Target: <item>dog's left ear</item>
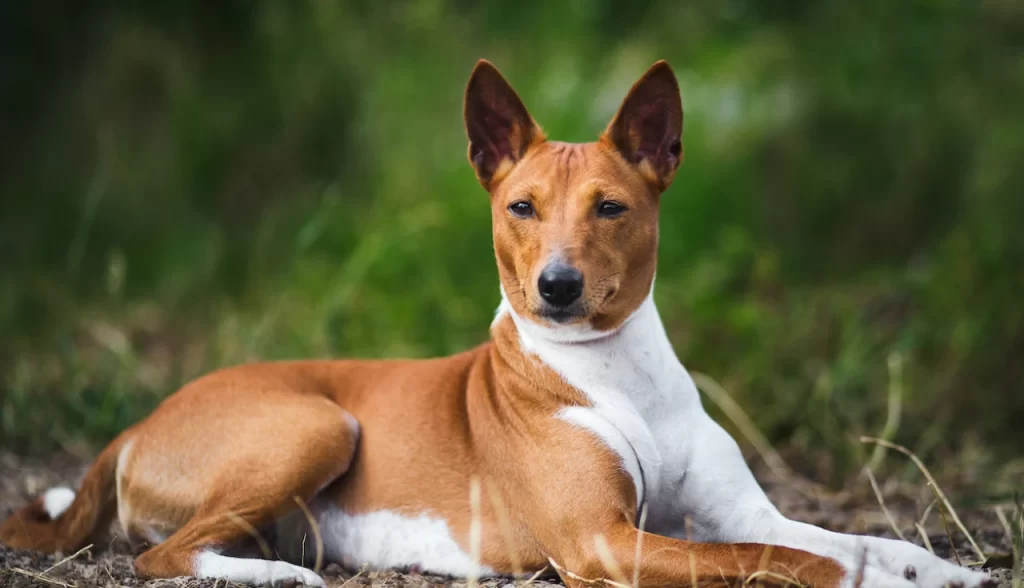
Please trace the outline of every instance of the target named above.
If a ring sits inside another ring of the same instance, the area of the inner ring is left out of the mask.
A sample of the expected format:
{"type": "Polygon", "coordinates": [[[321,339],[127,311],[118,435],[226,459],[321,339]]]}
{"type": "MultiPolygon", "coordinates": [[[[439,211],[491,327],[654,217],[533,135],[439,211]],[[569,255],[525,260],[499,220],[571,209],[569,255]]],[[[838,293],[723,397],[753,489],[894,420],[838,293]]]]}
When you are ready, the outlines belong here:
{"type": "Polygon", "coordinates": [[[636,82],[623,102],[618,112],[604,133],[602,139],[610,142],[627,161],[637,166],[644,177],[662,192],[669,186],[682,159],[682,133],[683,113],[678,83],[670,66],[664,61],[658,61],[636,82]]]}
{"type": "Polygon", "coordinates": [[[543,134],[512,87],[492,64],[485,60],[479,60],[471,75],[466,90],[464,108],[464,119],[469,142],[469,158],[481,183],[488,189],[505,175],[522,157],[531,145],[544,140],[543,134]]]}

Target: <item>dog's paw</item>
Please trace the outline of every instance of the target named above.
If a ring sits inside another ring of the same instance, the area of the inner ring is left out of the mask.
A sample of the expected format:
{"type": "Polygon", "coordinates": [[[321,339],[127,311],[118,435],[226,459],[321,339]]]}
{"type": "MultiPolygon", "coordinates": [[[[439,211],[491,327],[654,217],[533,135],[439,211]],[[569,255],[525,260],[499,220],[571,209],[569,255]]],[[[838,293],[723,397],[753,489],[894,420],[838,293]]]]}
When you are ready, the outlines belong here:
{"type": "Polygon", "coordinates": [[[230,557],[208,551],[199,554],[195,561],[195,575],[200,578],[223,579],[260,586],[267,585],[278,587],[300,584],[322,588],[326,588],[326,584],[320,576],[311,570],[283,561],[271,561],[260,559],[230,557]]]}
{"type": "Polygon", "coordinates": [[[933,560],[923,570],[911,564],[905,567],[905,576],[914,578],[915,584],[923,588],[939,588],[943,587],[954,588],[993,588],[997,584],[988,574],[968,569],[931,556],[933,560]]]}
{"type": "Polygon", "coordinates": [[[844,564],[847,573],[841,584],[841,588],[916,588],[916,583],[876,566],[857,564],[844,564]]]}
{"type": "Polygon", "coordinates": [[[915,545],[908,542],[889,539],[871,538],[862,546],[866,550],[866,561],[872,565],[883,569],[889,573],[904,578],[919,588],[989,588],[994,585],[988,574],[965,568],[944,560],[915,545]]]}
{"type": "Polygon", "coordinates": [[[281,561],[271,562],[268,583],[274,586],[283,586],[299,584],[321,588],[326,588],[326,584],[322,577],[309,569],[281,561]]]}

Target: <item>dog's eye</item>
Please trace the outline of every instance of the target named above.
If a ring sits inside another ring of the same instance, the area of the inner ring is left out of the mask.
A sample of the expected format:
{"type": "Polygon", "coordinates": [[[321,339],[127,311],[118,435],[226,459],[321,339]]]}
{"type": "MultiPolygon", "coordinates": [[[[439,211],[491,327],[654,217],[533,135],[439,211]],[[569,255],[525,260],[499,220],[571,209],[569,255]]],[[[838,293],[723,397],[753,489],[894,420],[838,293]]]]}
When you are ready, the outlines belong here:
{"type": "Polygon", "coordinates": [[[534,214],[534,210],[531,204],[526,201],[518,201],[508,206],[508,210],[515,216],[523,219],[532,217],[534,214]]]}
{"type": "Polygon", "coordinates": [[[599,203],[597,209],[598,216],[608,218],[614,218],[626,211],[626,207],[618,202],[607,200],[599,203]]]}

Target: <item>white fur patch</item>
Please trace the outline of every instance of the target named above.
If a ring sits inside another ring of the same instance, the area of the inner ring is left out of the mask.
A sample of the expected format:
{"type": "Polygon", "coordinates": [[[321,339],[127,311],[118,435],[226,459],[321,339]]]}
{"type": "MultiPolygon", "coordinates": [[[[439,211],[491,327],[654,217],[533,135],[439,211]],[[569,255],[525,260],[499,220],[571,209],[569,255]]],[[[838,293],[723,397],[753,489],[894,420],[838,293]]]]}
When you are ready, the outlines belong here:
{"type": "Polygon", "coordinates": [[[75,497],[75,492],[67,487],[57,487],[47,490],[42,496],[43,506],[51,520],[56,519],[68,509],[72,503],[75,497]]]}
{"type": "Polygon", "coordinates": [[[322,578],[311,570],[281,561],[227,557],[211,551],[204,551],[195,557],[194,568],[195,576],[199,578],[224,579],[236,582],[255,585],[278,585],[288,582],[299,582],[306,585],[326,588],[326,584],[322,578]]]}
{"type": "MultiPolygon", "coordinates": [[[[425,572],[464,577],[474,572],[479,576],[492,576],[497,573],[487,567],[474,563],[471,557],[453,539],[446,521],[424,513],[416,516],[406,516],[385,510],[365,514],[351,515],[323,503],[315,505],[317,521],[323,538],[326,559],[357,569],[367,566],[372,569],[382,569],[418,567],[425,572]]],[[[278,524],[279,536],[288,542],[279,546],[288,557],[297,560],[302,550],[301,542],[308,524],[301,516],[290,516],[278,524]]],[[[311,538],[307,537],[305,551],[308,556],[313,548],[311,538]]]]}

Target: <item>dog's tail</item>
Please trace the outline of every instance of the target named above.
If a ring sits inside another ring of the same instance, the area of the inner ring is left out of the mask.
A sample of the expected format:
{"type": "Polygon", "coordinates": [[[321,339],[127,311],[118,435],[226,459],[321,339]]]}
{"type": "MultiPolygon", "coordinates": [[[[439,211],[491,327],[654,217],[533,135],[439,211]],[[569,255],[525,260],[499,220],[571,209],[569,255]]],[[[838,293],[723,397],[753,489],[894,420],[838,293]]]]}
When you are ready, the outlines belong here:
{"type": "Polygon", "coordinates": [[[42,495],[15,512],[0,525],[0,542],[17,549],[27,549],[48,552],[70,552],[81,548],[99,529],[100,525],[108,525],[116,510],[116,486],[115,481],[118,459],[127,434],[123,434],[102,451],[85,476],[77,493],[66,487],[51,488],[42,495]]]}

